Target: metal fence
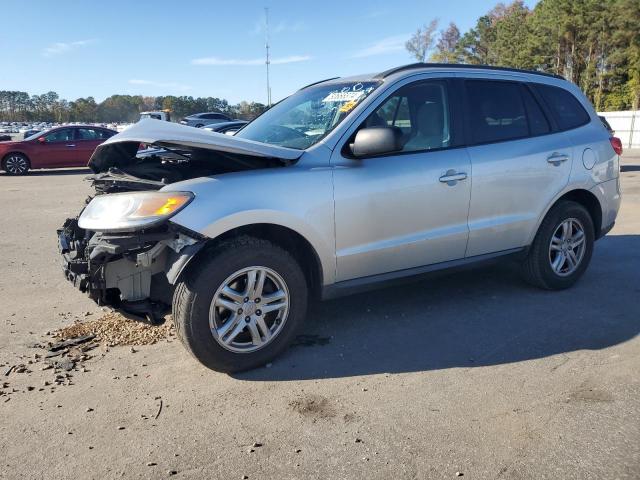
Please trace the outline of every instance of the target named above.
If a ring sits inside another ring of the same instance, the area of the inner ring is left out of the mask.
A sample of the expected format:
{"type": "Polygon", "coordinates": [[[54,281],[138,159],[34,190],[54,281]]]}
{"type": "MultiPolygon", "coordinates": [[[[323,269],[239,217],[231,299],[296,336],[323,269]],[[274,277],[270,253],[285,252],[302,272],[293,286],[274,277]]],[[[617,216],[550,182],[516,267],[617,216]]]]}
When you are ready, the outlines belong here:
{"type": "Polygon", "coordinates": [[[615,134],[622,142],[624,148],[636,148],[640,147],[640,110],[633,111],[598,112],[598,114],[605,117],[615,132],[615,134]]]}

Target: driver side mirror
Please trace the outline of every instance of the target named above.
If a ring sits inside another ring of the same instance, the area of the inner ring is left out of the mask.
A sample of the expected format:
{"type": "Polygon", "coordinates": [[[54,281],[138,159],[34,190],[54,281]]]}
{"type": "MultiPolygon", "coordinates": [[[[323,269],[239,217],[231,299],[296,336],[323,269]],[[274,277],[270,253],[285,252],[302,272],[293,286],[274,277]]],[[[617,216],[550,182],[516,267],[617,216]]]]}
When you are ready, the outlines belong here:
{"type": "Polygon", "coordinates": [[[402,131],[397,127],[391,127],[382,126],[378,127],[363,128],[358,131],[352,144],[350,144],[351,153],[356,157],[374,156],[401,151],[403,147],[402,136],[402,131]]]}

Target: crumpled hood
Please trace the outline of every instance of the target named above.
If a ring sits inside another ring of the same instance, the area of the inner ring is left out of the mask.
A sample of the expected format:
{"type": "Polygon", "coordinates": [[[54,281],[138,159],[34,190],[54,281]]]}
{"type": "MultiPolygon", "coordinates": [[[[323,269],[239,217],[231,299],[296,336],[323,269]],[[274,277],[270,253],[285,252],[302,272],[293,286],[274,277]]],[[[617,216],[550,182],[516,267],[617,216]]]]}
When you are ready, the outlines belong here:
{"type": "Polygon", "coordinates": [[[120,167],[124,166],[132,161],[141,143],[157,146],[183,150],[217,151],[233,154],[282,160],[286,164],[292,163],[302,155],[303,151],[263,143],[223,134],[216,133],[174,123],[153,119],[144,119],[118,134],[113,136],[97,147],[89,162],[89,167],[95,172],[104,171],[113,166],[120,167]]]}

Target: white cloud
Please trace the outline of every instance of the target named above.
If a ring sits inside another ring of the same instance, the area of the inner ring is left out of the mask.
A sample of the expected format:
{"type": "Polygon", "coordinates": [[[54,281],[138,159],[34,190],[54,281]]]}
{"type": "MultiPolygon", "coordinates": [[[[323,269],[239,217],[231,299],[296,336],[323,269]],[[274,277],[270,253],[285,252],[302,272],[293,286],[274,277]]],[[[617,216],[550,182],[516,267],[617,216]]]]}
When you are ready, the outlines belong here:
{"type": "MultiPolygon", "coordinates": [[[[205,57],[191,60],[192,65],[234,66],[256,66],[265,64],[265,58],[245,59],[227,59],[216,57],[205,57]]],[[[291,56],[271,58],[270,63],[273,65],[277,65],[302,62],[310,60],[313,57],[306,55],[291,55],[291,56]]]]}
{"type": "Polygon", "coordinates": [[[73,50],[90,44],[96,41],[93,39],[88,39],[86,40],[82,40],[71,42],[60,42],[54,43],[43,49],[42,54],[47,57],[67,53],[73,50]]]}
{"type": "Polygon", "coordinates": [[[380,55],[392,53],[404,50],[406,41],[410,38],[410,34],[404,34],[402,35],[397,35],[384,38],[374,43],[367,47],[355,52],[352,56],[352,58],[363,58],[380,55]]]}
{"type": "Polygon", "coordinates": [[[184,91],[189,90],[192,88],[190,85],[186,85],[178,83],[170,82],[159,82],[150,80],[138,79],[130,79],[127,83],[134,85],[139,85],[155,87],[166,88],[170,88],[179,90],[184,91]]]}

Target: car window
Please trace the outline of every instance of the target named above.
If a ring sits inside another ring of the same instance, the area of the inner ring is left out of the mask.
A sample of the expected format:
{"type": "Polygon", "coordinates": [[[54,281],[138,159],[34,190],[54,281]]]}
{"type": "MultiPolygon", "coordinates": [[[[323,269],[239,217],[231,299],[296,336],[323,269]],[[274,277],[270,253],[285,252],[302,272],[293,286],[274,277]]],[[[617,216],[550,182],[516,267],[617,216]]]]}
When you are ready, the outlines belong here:
{"type": "Polygon", "coordinates": [[[473,143],[486,143],[526,137],[529,133],[529,128],[520,89],[520,84],[513,82],[487,81],[481,80],[469,80],[465,82],[467,93],[467,111],[473,143]]]}
{"type": "Polygon", "coordinates": [[[362,127],[370,127],[383,126],[396,127],[402,131],[403,143],[403,152],[428,150],[448,147],[450,143],[450,129],[449,106],[446,83],[439,81],[427,81],[414,83],[403,87],[393,94],[375,111],[365,120],[362,127]]]}
{"type": "Polygon", "coordinates": [[[78,135],[78,140],[94,140],[101,139],[101,131],[96,129],[82,128],[77,129],[78,135]]]}
{"type": "Polygon", "coordinates": [[[549,123],[540,106],[533,96],[529,89],[523,85],[522,92],[530,130],[530,135],[534,136],[549,133],[551,129],[549,123]]]}
{"type": "Polygon", "coordinates": [[[538,84],[536,88],[550,109],[556,122],[561,130],[568,130],[585,124],[589,122],[589,116],[578,100],[569,92],[561,88],[538,84]]]}
{"type": "Polygon", "coordinates": [[[74,131],[70,128],[64,129],[57,130],[48,134],[44,137],[47,143],[58,142],[72,141],[74,136],[74,131]]]}

